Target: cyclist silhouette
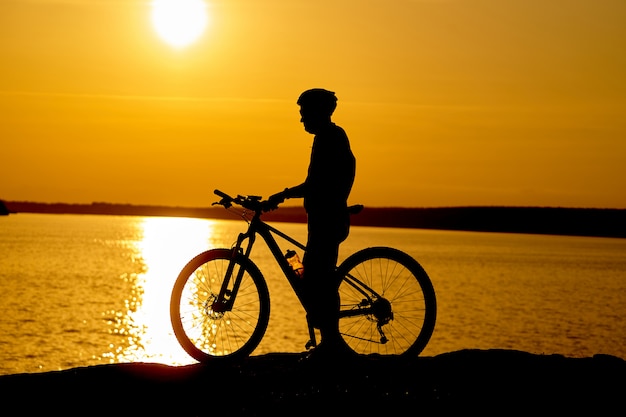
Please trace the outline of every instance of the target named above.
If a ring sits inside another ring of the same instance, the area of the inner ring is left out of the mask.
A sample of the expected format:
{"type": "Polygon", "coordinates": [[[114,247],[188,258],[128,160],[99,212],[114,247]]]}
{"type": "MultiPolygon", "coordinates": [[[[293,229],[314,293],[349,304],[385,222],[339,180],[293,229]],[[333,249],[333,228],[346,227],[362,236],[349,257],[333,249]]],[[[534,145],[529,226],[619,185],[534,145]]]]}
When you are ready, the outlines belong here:
{"type": "Polygon", "coordinates": [[[333,356],[351,352],[339,334],[339,299],[338,288],[340,280],[335,274],[339,246],[349,235],[349,214],[347,210],[347,201],[354,181],[356,162],[347,136],[344,130],[331,121],[331,117],[337,105],[335,93],[324,89],[316,88],[302,92],[297,102],[300,107],[301,121],[306,132],[314,135],[308,173],[304,182],[296,186],[288,188],[271,196],[269,201],[280,201],[291,198],[303,198],[307,217],[308,232],[306,249],[303,259],[304,268],[303,287],[303,302],[309,319],[313,326],[320,330],[321,341],[310,356],[333,356]]]}

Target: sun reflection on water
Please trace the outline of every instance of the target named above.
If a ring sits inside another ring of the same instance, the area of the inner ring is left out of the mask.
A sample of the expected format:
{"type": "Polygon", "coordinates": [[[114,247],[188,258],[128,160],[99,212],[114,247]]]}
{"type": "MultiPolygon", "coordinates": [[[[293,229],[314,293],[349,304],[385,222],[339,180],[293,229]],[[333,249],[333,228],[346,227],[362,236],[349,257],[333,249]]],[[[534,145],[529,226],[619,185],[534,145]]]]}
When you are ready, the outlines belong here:
{"type": "Polygon", "coordinates": [[[193,359],[180,347],[173,333],[169,315],[169,305],[172,288],[179,272],[192,257],[208,248],[212,240],[215,222],[210,220],[183,218],[155,217],[145,217],[141,225],[143,231],[141,240],[136,245],[145,267],[144,272],[135,276],[132,294],[128,296],[126,316],[117,318],[117,327],[114,331],[125,337],[124,343],[109,354],[115,358],[115,362],[152,362],[176,365],[194,363],[193,359]]]}

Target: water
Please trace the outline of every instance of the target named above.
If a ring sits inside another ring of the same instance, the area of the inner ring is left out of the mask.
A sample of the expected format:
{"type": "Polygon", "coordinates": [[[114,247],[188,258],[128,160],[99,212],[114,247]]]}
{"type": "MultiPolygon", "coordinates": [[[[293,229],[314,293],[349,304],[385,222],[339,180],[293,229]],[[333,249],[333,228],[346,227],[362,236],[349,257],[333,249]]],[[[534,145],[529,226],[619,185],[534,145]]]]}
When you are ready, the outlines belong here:
{"type": "MultiPolygon", "coordinates": [[[[229,247],[246,223],[236,219],[227,221],[158,217],[19,214],[0,218],[0,374],[49,371],[96,364],[141,361],[180,365],[194,362],[178,345],[170,326],[168,308],[170,290],[179,271],[192,256],[210,247],[229,247]]],[[[619,239],[355,227],[341,249],[341,259],[360,248],[379,245],[392,246],[408,252],[420,262],[433,281],[438,299],[438,318],[435,332],[423,355],[429,356],[461,349],[516,349],[539,353],[584,357],[600,353],[626,358],[626,239],[619,239]]],[[[266,336],[254,354],[303,351],[308,336],[303,310],[260,240],[252,257],[266,277],[270,291],[272,312],[266,336]]],[[[304,224],[276,224],[280,229],[304,241],[304,224]]]]}

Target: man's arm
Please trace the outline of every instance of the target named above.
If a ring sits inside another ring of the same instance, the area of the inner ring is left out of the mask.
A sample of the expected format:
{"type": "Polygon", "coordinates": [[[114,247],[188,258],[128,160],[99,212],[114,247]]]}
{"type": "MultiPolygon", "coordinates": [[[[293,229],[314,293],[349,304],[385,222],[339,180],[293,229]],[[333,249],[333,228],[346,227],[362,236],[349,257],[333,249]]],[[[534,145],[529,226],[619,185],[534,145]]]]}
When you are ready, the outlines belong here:
{"type": "Polygon", "coordinates": [[[306,182],[303,183],[298,185],[294,187],[288,188],[286,188],[283,192],[284,198],[303,198],[304,196],[306,186],[306,182]]]}
{"type": "Polygon", "coordinates": [[[273,204],[278,204],[282,203],[285,199],[294,198],[300,198],[304,197],[304,191],[306,186],[306,182],[290,188],[286,188],[282,191],[274,194],[269,197],[268,201],[273,204]]]}

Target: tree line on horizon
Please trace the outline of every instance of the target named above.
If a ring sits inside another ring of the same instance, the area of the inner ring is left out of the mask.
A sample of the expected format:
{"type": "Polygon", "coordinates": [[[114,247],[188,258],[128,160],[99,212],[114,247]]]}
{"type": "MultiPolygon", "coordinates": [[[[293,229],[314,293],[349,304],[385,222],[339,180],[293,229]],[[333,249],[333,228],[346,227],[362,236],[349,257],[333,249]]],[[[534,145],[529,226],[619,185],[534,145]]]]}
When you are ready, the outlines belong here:
{"type": "MultiPolygon", "coordinates": [[[[626,209],[571,208],[547,207],[463,206],[457,207],[423,208],[387,207],[366,207],[351,219],[352,226],[361,226],[409,228],[468,231],[545,234],[626,238],[626,209]]],[[[220,207],[202,207],[198,208],[121,204],[98,202],[87,204],[50,203],[0,201],[0,214],[17,213],[89,214],[185,217],[223,219],[235,219],[236,215],[220,207]]],[[[306,214],[302,207],[285,206],[277,210],[263,214],[266,221],[306,223],[306,214]]]]}

